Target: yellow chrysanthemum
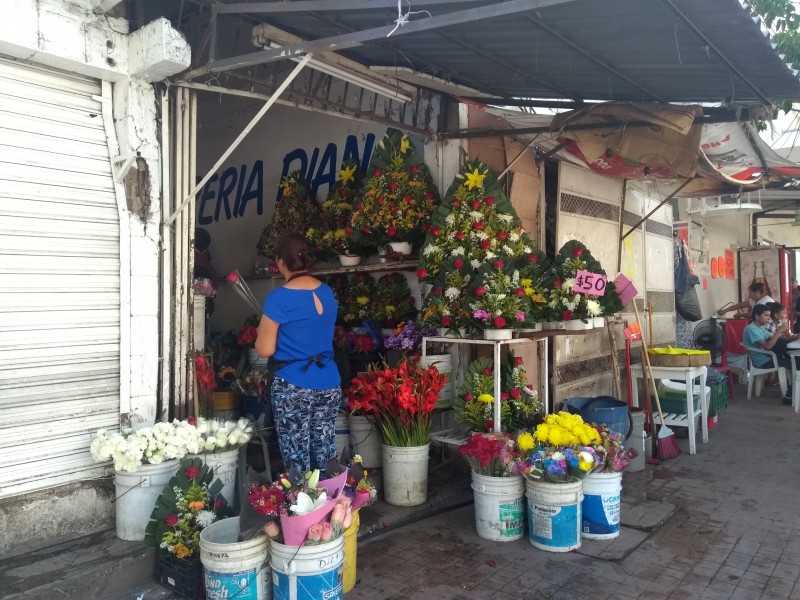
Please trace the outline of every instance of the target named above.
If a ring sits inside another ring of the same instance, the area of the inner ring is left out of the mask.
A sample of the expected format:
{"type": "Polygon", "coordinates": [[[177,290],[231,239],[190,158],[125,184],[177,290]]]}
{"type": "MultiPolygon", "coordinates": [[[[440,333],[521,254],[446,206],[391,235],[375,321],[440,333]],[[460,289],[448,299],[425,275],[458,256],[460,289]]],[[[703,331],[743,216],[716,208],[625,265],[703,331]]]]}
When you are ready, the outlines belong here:
{"type": "Polygon", "coordinates": [[[485,393],[478,396],[478,401],[489,404],[487,403],[491,403],[495,400],[492,394],[485,393]]]}
{"type": "Polygon", "coordinates": [[[526,452],[533,449],[535,445],[534,439],[531,434],[526,432],[519,435],[517,439],[517,444],[521,451],[526,452]]]}

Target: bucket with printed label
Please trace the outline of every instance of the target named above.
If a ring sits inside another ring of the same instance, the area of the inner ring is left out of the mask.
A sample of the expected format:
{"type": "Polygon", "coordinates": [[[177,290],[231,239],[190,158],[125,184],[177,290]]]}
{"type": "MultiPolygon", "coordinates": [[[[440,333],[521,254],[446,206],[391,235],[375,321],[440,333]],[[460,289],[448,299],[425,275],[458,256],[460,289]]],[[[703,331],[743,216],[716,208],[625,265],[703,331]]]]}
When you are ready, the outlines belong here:
{"type": "Polygon", "coordinates": [[[582,522],[582,537],[588,539],[611,539],[619,536],[620,526],[620,509],[622,472],[612,472],[608,473],[592,473],[587,475],[583,481],[582,522]]]}
{"type": "Polygon", "coordinates": [[[528,534],[530,543],[537,548],[553,552],[568,552],[581,546],[581,503],[583,498],[582,481],[555,483],[526,479],[526,495],[528,502],[528,534]]]}
{"type": "Polygon", "coordinates": [[[300,546],[287,546],[273,541],[271,545],[271,561],[273,590],[274,600],[343,600],[343,571],[345,538],[342,534],[335,540],[323,544],[300,546]]]}
{"type": "Polygon", "coordinates": [[[264,533],[251,540],[238,542],[240,524],[239,516],[218,521],[203,529],[200,534],[200,556],[204,571],[204,577],[207,600],[237,598],[237,600],[272,600],[271,577],[269,559],[269,539],[264,533]]]}
{"type": "Polygon", "coordinates": [[[521,476],[496,477],[479,474],[472,471],[472,488],[474,495],[474,505],[476,529],[479,536],[492,541],[512,541],[522,538],[524,534],[525,514],[525,482],[521,476]]]}

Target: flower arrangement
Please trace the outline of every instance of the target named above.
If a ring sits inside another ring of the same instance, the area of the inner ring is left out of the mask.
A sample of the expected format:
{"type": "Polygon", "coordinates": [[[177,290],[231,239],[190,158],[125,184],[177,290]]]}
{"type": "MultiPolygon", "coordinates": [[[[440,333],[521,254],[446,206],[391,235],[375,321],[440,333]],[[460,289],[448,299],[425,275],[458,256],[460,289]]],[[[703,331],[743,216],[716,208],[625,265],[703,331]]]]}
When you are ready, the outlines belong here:
{"type": "Polygon", "coordinates": [[[443,202],[431,219],[431,224],[420,254],[420,268],[417,273],[419,278],[428,282],[432,288],[423,310],[424,321],[438,327],[451,327],[442,323],[442,319],[451,324],[454,319],[462,320],[460,299],[467,299],[468,319],[473,326],[477,323],[480,328],[505,328],[525,314],[525,305],[521,300],[522,296],[512,297],[520,289],[519,268],[540,255],[522,227],[514,209],[506,197],[495,174],[481,160],[467,162],[454,179],[443,202]],[[444,283],[440,275],[449,272],[452,267],[460,272],[459,280],[444,283]],[[490,295],[482,297],[474,295],[479,290],[488,290],[490,295]],[[441,289],[440,295],[430,298],[437,288],[441,289]],[[502,327],[495,324],[498,316],[503,322],[502,327]],[[492,309],[500,309],[500,314],[494,314],[492,309]],[[450,303],[457,304],[454,311],[450,303]]]}
{"type": "Polygon", "coordinates": [[[516,475],[515,466],[518,456],[515,436],[507,433],[476,433],[471,436],[464,445],[459,448],[459,452],[466,458],[473,472],[483,475],[497,477],[516,475]]]}
{"type": "Polygon", "coordinates": [[[258,314],[262,313],[262,307],[256,299],[246,282],[238,271],[239,270],[233,270],[228,274],[227,279],[229,284],[240,298],[253,310],[258,314]]]}
{"type": "Polygon", "coordinates": [[[369,365],[367,370],[356,375],[346,393],[348,400],[348,411],[360,411],[375,418],[384,445],[402,447],[424,446],[428,441],[431,414],[439,398],[439,394],[448,381],[446,375],[439,373],[435,367],[423,368],[415,361],[402,361],[395,367],[369,365]]]}
{"type": "Polygon", "coordinates": [[[224,497],[220,493],[224,484],[218,479],[214,480],[213,470],[199,459],[184,459],[177,473],[164,488],[156,503],[145,531],[144,543],[149,546],[159,548],[162,554],[170,554],[180,559],[188,559],[200,556],[199,537],[201,530],[220,519],[232,515],[224,497]]]}
{"type": "Polygon", "coordinates": [[[539,424],[533,434],[525,433],[518,436],[517,445],[523,457],[517,467],[520,473],[531,479],[556,483],[570,482],[582,478],[588,473],[598,468],[601,462],[593,446],[600,441],[600,433],[592,426],[584,422],[580,415],[561,412],[545,416],[544,423],[539,424]]]}
{"type": "Polygon", "coordinates": [[[318,204],[312,196],[310,187],[300,171],[294,171],[282,179],[280,183],[280,192],[271,221],[263,230],[257,245],[257,254],[271,258],[275,256],[277,240],[283,235],[289,232],[306,232],[316,220],[318,213],[318,204]]]}
{"type": "Polygon", "coordinates": [[[240,326],[237,335],[237,344],[242,347],[251,348],[255,346],[255,343],[258,336],[258,327],[261,317],[259,314],[255,314],[248,317],[240,326]]]}
{"type": "Polygon", "coordinates": [[[374,317],[377,322],[387,328],[393,328],[399,323],[407,319],[412,319],[417,315],[417,310],[414,305],[414,300],[406,278],[402,273],[387,273],[379,278],[376,283],[375,296],[375,312],[374,317]]]}
{"type": "Polygon", "coordinates": [[[260,396],[265,392],[266,376],[264,372],[258,369],[252,369],[236,380],[235,386],[240,393],[245,396],[260,396]]]}
{"type": "Polygon", "coordinates": [[[200,417],[188,417],[187,423],[198,431],[202,445],[198,451],[193,453],[205,453],[217,451],[221,452],[233,449],[249,443],[253,436],[254,427],[249,419],[242,417],[236,421],[222,420],[214,418],[208,419],[200,417]]]}
{"type": "Polygon", "coordinates": [[[396,129],[389,128],[373,154],[369,169],[370,175],[362,197],[356,200],[351,221],[354,239],[364,245],[379,246],[392,242],[416,242],[421,232],[427,231],[429,219],[439,200],[429,171],[408,137],[396,129]]]}
{"type": "MultiPolygon", "coordinates": [[[[409,356],[413,356],[418,354],[421,348],[423,337],[435,335],[435,331],[430,328],[425,329],[421,327],[414,321],[410,319],[397,325],[391,334],[384,339],[383,344],[386,349],[395,350],[409,356]]],[[[444,354],[449,352],[449,344],[428,343],[428,354],[444,354]]]]}
{"type": "MultiPolygon", "coordinates": [[[[469,296],[465,292],[475,276],[473,270],[462,258],[451,257],[443,263],[443,267],[431,281],[431,288],[424,301],[421,315],[423,323],[452,332],[462,329],[474,329],[474,322],[469,305],[469,296]]],[[[430,280],[425,269],[421,267],[416,273],[420,280],[430,280]]]]}
{"type": "MultiPolygon", "coordinates": [[[[503,431],[514,431],[531,428],[540,423],[542,406],[537,393],[527,382],[527,376],[521,357],[516,357],[513,352],[508,352],[501,366],[501,383],[500,414],[503,431]]],[[[454,404],[456,417],[477,432],[488,432],[494,429],[494,374],[491,358],[481,357],[470,364],[459,390],[458,398],[454,404]]]]}
{"type": "Polygon", "coordinates": [[[347,470],[347,477],[344,492],[347,496],[351,498],[353,511],[355,511],[374,502],[377,497],[377,490],[373,484],[368,480],[368,472],[363,466],[362,456],[355,454],[347,470]]]}
{"type": "Polygon", "coordinates": [[[598,465],[594,472],[620,472],[625,470],[630,464],[630,459],[635,457],[637,454],[636,450],[632,448],[626,452],[623,447],[623,438],[622,434],[610,430],[607,426],[603,425],[593,424],[599,433],[600,441],[594,444],[594,449],[599,458],[598,465]]]}
{"type": "Polygon", "coordinates": [[[373,318],[376,310],[375,305],[376,282],[370,275],[362,273],[357,273],[348,278],[346,286],[341,286],[338,290],[334,289],[339,307],[339,320],[346,325],[357,325],[366,320],[373,318]]]}
{"type": "Polygon", "coordinates": [[[322,203],[319,217],[320,221],[318,226],[309,228],[306,233],[306,237],[321,251],[337,255],[360,254],[366,249],[355,243],[352,238],[352,227],[350,223],[356,197],[361,187],[361,175],[358,161],[354,159],[347,159],[341,166],[335,186],[331,186],[327,199],[322,203]]]}

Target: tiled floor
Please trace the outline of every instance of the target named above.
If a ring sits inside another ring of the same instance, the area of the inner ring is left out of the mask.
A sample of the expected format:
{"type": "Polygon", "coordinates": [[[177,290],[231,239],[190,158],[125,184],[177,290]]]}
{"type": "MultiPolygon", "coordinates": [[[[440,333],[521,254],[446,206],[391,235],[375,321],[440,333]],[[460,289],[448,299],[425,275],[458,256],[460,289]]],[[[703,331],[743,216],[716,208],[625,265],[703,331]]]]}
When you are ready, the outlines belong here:
{"type": "Polygon", "coordinates": [[[708,445],[698,441],[698,454],[688,456],[688,439],[679,439],[683,455],[623,478],[622,533],[615,546],[599,541],[585,541],[579,551],[562,554],[540,551],[525,539],[504,543],[486,541],[476,536],[472,505],[447,512],[358,542],[358,584],[345,600],[466,600],[487,598],[515,600],[576,599],[789,599],[800,600],[800,415],[782,404],[776,388],[766,388],[761,400],[746,401],[744,388],[737,386],[736,396],[711,432],[708,445]]]}

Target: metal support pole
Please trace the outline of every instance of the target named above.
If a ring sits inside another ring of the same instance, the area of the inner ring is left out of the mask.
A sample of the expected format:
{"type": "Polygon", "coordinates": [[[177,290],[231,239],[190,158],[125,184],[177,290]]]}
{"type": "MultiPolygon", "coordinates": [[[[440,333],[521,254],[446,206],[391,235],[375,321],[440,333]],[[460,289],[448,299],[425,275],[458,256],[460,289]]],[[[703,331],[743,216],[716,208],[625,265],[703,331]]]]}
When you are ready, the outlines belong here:
{"type": "Polygon", "coordinates": [[[681,185],[662,201],[646,215],[641,219],[627,232],[621,236],[620,242],[626,238],[641,225],[648,220],[649,217],[653,215],[656,211],[668,201],[672,199],[677,193],[689,184],[692,180],[691,178],[687,178],[681,185]]]}

